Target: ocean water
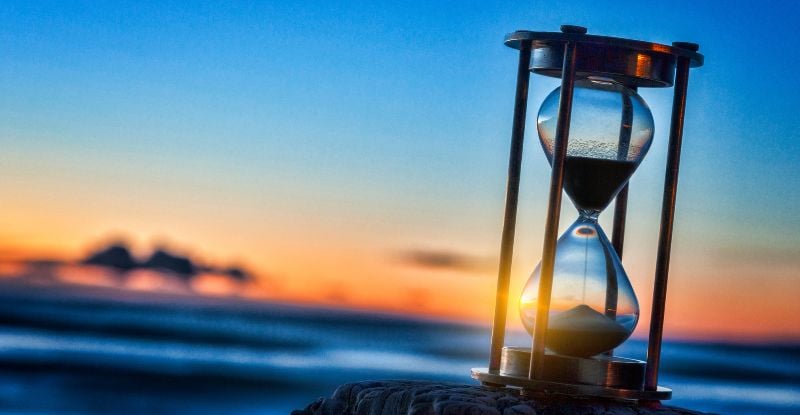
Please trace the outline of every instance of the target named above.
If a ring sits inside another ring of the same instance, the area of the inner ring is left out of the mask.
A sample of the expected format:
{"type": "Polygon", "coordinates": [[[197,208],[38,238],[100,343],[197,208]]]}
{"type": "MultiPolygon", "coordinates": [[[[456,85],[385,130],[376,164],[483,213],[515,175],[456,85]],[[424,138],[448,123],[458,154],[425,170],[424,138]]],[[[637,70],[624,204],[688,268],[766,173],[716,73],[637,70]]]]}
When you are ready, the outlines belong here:
{"type": "MultiPolygon", "coordinates": [[[[333,391],[340,383],[373,379],[427,379],[471,383],[469,368],[485,366],[488,347],[488,328],[378,315],[276,304],[234,303],[214,300],[192,301],[167,297],[132,297],[117,293],[60,287],[32,287],[3,284],[0,294],[0,414],[177,414],[285,414],[333,391]]],[[[674,399],[668,403],[708,412],[731,414],[800,414],[800,347],[796,345],[744,345],[665,342],[660,382],[674,390],[674,399]]],[[[634,339],[617,349],[620,355],[644,359],[645,343],[634,339]]],[[[527,335],[512,332],[508,344],[527,345],[527,335]]]]}

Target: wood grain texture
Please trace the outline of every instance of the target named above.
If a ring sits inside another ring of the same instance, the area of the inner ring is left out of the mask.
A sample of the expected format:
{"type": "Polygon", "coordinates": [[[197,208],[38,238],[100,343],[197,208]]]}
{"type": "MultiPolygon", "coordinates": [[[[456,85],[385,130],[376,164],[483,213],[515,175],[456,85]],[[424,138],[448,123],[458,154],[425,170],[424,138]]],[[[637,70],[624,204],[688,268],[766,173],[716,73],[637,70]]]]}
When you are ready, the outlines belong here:
{"type": "Polygon", "coordinates": [[[465,385],[424,381],[391,380],[387,381],[367,381],[341,385],[330,398],[321,398],[301,410],[294,411],[291,415],[709,415],[703,413],[679,408],[664,406],[645,407],[623,402],[574,398],[563,396],[552,396],[532,398],[519,396],[514,390],[473,385],[465,385]]]}

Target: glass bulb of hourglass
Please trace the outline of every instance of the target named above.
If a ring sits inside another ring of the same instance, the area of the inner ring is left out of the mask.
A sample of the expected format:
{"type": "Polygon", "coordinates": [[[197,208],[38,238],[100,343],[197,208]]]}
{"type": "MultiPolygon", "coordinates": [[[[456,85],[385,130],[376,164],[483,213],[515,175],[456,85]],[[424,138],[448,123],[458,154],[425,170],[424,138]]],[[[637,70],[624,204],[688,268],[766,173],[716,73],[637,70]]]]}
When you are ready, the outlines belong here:
{"type": "MultiPolygon", "coordinates": [[[[592,78],[575,82],[569,137],[565,162],[564,189],[579,211],[579,217],[557,241],[548,326],[544,345],[553,352],[578,357],[588,357],[611,350],[626,340],[635,328],[639,314],[638,301],[618,255],[597,222],[598,217],[629,179],[650,147],[653,135],[653,118],[648,106],[636,92],[612,80],[592,78]]],[[[539,112],[537,125],[541,143],[548,159],[552,163],[560,94],[558,87],[545,99],[539,112]]],[[[521,318],[526,329],[532,333],[535,326],[541,265],[539,264],[524,288],[520,301],[521,318]]]]}
{"type": "MultiPolygon", "coordinates": [[[[574,89],[565,172],[564,188],[578,209],[600,212],[606,207],[631,176],[649,149],[653,137],[654,125],[652,114],[646,102],[634,91],[614,81],[601,78],[591,78],[577,81],[574,89]]],[[[561,88],[555,88],[543,102],[538,115],[537,128],[541,144],[549,162],[552,164],[561,88]]]]}
{"type": "MultiPolygon", "coordinates": [[[[582,357],[592,356],[613,349],[626,340],[635,328],[640,313],[637,299],[619,258],[604,232],[594,220],[581,217],[559,238],[557,245],[547,334],[545,344],[548,349],[560,354],[582,357]]],[[[521,317],[526,329],[532,334],[534,328],[538,301],[538,290],[541,268],[539,263],[525,287],[520,302],[521,317]]]]}

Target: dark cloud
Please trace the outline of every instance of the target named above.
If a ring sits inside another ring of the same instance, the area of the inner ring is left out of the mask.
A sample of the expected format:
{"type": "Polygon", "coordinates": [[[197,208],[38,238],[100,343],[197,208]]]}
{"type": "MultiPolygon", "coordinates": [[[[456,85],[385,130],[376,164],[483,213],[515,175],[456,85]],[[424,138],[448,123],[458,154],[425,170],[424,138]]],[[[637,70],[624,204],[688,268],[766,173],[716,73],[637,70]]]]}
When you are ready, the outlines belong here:
{"type": "Polygon", "coordinates": [[[446,270],[453,270],[484,274],[488,273],[495,265],[491,259],[473,255],[444,250],[416,249],[402,252],[398,256],[400,261],[407,265],[426,268],[446,270]]]}
{"type": "Polygon", "coordinates": [[[237,266],[220,267],[206,265],[205,261],[176,253],[168,248],[162,247],[156,248],[146,260],[134,257],[125,241],[117,241],[106,247],[101,248],[91,253],[79,263],[108,267],[122,271],[128,271],[141,268],[167,272],[180,276],[186,279],[190,279],[203,272],[221,274],[227,276],[233,280],[240,282],[250,281],[254,279],[253,275],[241,267],[237,266]]]}

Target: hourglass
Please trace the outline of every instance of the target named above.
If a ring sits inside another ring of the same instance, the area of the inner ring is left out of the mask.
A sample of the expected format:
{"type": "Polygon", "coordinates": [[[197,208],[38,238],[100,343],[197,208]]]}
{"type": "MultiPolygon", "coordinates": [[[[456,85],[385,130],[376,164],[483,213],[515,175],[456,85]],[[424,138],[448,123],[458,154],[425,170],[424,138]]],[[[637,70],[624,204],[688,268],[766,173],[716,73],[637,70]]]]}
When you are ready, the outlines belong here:
{"type": "Polygon", "coordinates": [[[507,36],[505,44],[520,51],[506,197],[506,203],[489,367],[472,369],[472,376],[486,385],[516,387],[523,391],[651,401],[671,398],[671,390],[657,385],[670,250],[689,69],[704,64],[696,43],[676,42],[671,46],[647,42],[586,34],[586,28],[564,25],[561,32],[517,31],[507,36]],[[637,92],[641,88],[674,86],[674,93],[649,332],[647,362],[615,356],[613,350],[629,337],[639,321],[639,303],[621,261],[627,206],[628,182],[651,146],[655,124],[649,107],[637,92]],[[532,336],[532,347],[504,346],[504,341],[528,92],[530,72],[561,79],[561,86],[550,93],[541,105],[537,119],[538,137],[551,169],[543,250],[541,261],[525,285],[520,298],[520,316],[524,327],[532,336]],[[578,219],[558,238],[562,190],[578,209],[578,219]],[[598,216],[615,200],[612,241],[598,224],[598,216]]]}
{"type": "MultiPolygon", "coordinates": [[[[648,106],[636,92],[611,79],[591,77],[576,82],[573,97],[570,131],[564,170],[564,189],[579,211],[579,217],[557,241],[549,313],[549,321],[545,345],[550,350],[567,356],[588,357],[609,351],[627,339],[635,327],[639,316],[638,302],[618,255],[598,223],[598,216],[625,185],[650,147],[653,135],[653,118],[648,106]]],[[[545,100],[539,112],[537,125],[540,142],[552,165],[560,88],[556,88],[545,100]]],[[[521,318],[526,329],[533,335],[537,310],[541,267],[540,263],[524,288],[520,301],[521,318]]]]}

